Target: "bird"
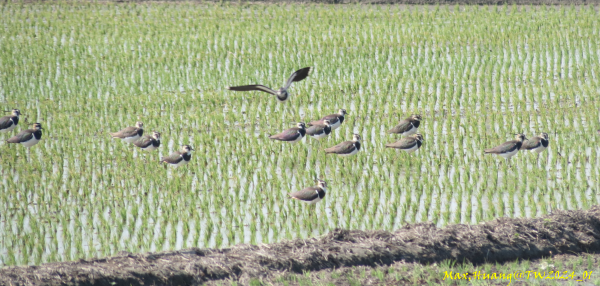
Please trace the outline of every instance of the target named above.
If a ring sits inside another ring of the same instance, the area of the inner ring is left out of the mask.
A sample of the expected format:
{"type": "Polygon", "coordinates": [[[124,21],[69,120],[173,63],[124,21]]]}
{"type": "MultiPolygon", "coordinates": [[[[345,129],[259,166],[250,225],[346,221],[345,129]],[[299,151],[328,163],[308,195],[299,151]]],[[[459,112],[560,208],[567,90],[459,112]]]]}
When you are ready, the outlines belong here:
{"type": "Polygon", "coordinates": [[[528,150],[532,152],[540,153],[546,149],[548,147],[549,143],[548,135],[549,134],[541,132],[539,136],[535,136],[532,138],[523,143],[521,147],[519,148],[522,150],[528,150]]]}
{"type": "MultiPolygon", "coordinates": [[[[0,132],[8,132],[13,130],[17,125],[19,121],[19,117],[21,114],[19,109],[12,109],[12,114],[8,116],[1,117],[0,120],[0,132]]],[[[5,111],[8,112],[10,111],[5,111]]]]}
{"type": "Polygon", "coordinates": [[[139,139],[133,143],[136,146],[146,151],[152,151],[158,149],[161,143],[161,134],[158,132],[154,131],[151,136],[144,136],[139,139]]]}
{"type": "Polygon", "coordinates": [[[142,136],[144,132],[143,127],[143,123],[138,121],[135,126],[136,127],[127,127],[117,132],[113,133],[109,133],[113,138],[117,138],[127,143],[133,143],[138,140],[142,136]]]}
{"type": "Polygon", "coordinates": [[[303,122],[298,122],[295,127],[288,129],[278,134],[270,136],[269,138],[275,140],[283,141],[293,143],[299,142],[305,135],[306,134],[306,130],[305,123],[303,122]]]}
{"type": "Polygon", "coordinates": [[[311,126],[307,129],[306,130],[306,134],[307,134],[318,140],[322,138],[326,137],[330,134],[332,129],[330,123],[329,119],[325,119],[322,124],[316,124],[311,126]]]}
{"type": "Polygon", "coordinates": [[[416,133],[422,119],[422,115],[414,114],[409,117],[403,120],[397,125],[393,128],[387,131],[389,133],[399,134],[403,136],[411,135],[416,133]]]}
{"type": "Polygon", "coordinates": [[[289,95],[288,90],[293,82],[298,82],[304,80],[309,74],[311,67],[307,67],[300,69],[291,74],[285,85],[277,90],[274,90],[266,86],[256,84],[252,85],[238,86],[231,86],[227,87],[228,90],[237,91],[260,91],[264,92],[269,93],[276,96],[278,100],[283,102],[288,99],[289,95]]]}
{"type": "Polygon", "coordinates": [[[326,189],[327,185],[324,180],[318,179],[317,182],[317,186],[313,187],[309,187],[301,190],[290,193],[288,195],[291,199],[296,199],[309,204],[315,204],[324,198],[326,194],[326,189]]]}
{"type": "Polygon", "coordinates": [[[492,154],[500,156],[506,159],[507,161],[513,156],[517,153],[523,144],[524,140],[528,139],[524,136],[526,135],[518,133],[520,134],[515,134],[517,139],[509,141],[504,143],[493,148],[483,150],[485,154],[492,154]]]}
{"type": "Polygon", "coordinates": [[[423,137],[421,134],[417,133],[403,138],[396,142],[394,143],[384,145],[389,148],[393,148],[405,151],[405,152],[410,153],[414,152],[421,147],[423,139],[423,137]]]}
{"type": "Polygon", "coordinates": [[[361,146],[361,141],[360,143],[361,138],[359,134],[354,134],[353,136],[353,140],[351,141],[346,141],[332,147],[328,148],[327,147],[324,151],[328,154],[336,154],[342,156],[350,156],[356,154],[360,150],[361,146]]]}
{"type": "Polygon", "coordinates": [[[163,157],[160,162],[164,162],[172,165],[176,167],[178,167],[187,164],[191,159],[191,153],[194,149],[189,145],[183,145],[181,151],[176,151],[172,153],[168,156],[163,157]]]}
{"type": "Polygon", "coordinates": [[[339,109],[337,114],[331,114],[324,117],[319,120],[313,121],[308,123],[309,126],[317,125],[319,124],[323,124],[326,119],[330,121],[332,131],[340,127],[344,120],[347,113],[345,109],[339,109]]]}
{"type": "Polygon", "coordinates": [[[10,143],[19,143],[28,148],[36,144],[41,140],[42,134],[42,127],[40,123],[34,123],[32,129],[23,130],[15,136],[10,138],[5,142],[10,143]]]}

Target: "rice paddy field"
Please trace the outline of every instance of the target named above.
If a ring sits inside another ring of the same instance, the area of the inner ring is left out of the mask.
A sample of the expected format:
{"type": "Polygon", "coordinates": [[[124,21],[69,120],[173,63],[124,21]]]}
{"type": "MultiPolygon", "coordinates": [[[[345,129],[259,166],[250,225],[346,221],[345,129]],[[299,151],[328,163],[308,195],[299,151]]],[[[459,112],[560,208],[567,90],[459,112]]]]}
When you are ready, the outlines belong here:
{"type": "Polygon", "coordinates": [[[594,7],[434,6],[429,7],[289,4],[100,3],[56,2],[48,3],[5,3],[0,6],[0,100],[2,109],[19,108],[24,115],[17,129],[0,135],[0,266],[36,264],[111,255],[120,251],[141,252],[200,247],[220,248],[242,243],[258,244],[322,235],[336,228],[394,230],[407,223],[431,221],[439,226],[458,223],[474,224],[500,217],[537,217],[559,209],[587,209],[599,203],[600,141],[600,17],[594,7]],[[295,145],[269,140],[268,136],[294,126],[295,122],[316,120],[343,107],[350,114],[339,129],[322,141],[307,138],[295,145]],[[531,137],[543,131],[550,135],[550,147],[541,154],[519,152],[507,166],[503,159],[483,154],[483,150],[512,139],[520,131],[531,137]],[[425,117],[419,130],[426,140],[417,153],[400,153],[383,146],[400,138],[385,131],[415,112],[425,117]],[[293,71],[306,66],[314,67],[309,78],[292,86],[290,100],[281,103],[267,93],[227,91],[226,86],[258,83],[278,88],[293,71]],[[144,152],[107,135],[142,120],[146,133],[161,131],[163,145],[155,152],[144,152]],[[287,193],[313,185],[316,177],[328,181],[328,193],[323,201],[313,207],[287,198],[287,193]],[[26,127],[23,121],[43,123],[43,141],[29,149],[4,141],[26,127]],[[326,156],[323,149],[350,139],[355,132],[363,137],[363,149],[353,157],[326,156]],[[176,169],[161,165],[158,160],[188,143],[195,148],[190,164],[176,169]]]}

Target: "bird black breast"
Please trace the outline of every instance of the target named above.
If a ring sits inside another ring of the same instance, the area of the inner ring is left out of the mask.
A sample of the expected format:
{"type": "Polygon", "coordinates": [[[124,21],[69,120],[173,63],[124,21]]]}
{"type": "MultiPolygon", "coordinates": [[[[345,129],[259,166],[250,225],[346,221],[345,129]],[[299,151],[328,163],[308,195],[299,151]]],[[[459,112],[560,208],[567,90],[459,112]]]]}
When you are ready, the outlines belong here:
{"type": "Polygon", "coordinates": [[[137,132],[138,135],[141,136],[142,136],[144,131],[142,130],[144,129],[138,129],[137,132]]]}
{"type": "Polygon", "coordinates": [[[522,146],[523,142],[517,141],[514,147],[515,148],[512,148],[506,152],[511,152],[515,150],[519,150],[522,146]]]}
{"type": "Polygon", "coordinates": [[[357,150],[360,150],[361,144],[360,142],[355,142],[354,145],[357,150]]]}
{"type": "Polygon", "coordinates": [[[159,147],[161,142],[159,141],[161,140],[154,140],[153,139],[152,144],[154,147],[159,147]]]}
{"type": "Polygon", "coordinates": [[[324,198],[325,194],[326,194],[324,190],[320,188],[317,191],[318,196],[320,199],[324,198]]]}
{"type": "Polygon", "coordinates": [[[33,133],[33,134],[36,140],[40,140],[42,136],[42,131],[40,130],[38,130],[33,133]]]}
{"type": "Polygon", "coordinates": [[[324,129],[325,134],[330,134],[331,132],[331,127],[330,126],[326,126],[324,129]]]}
{"type": "Polygon", "coordinates": [[[280,91],[277,95],[278,100],[283,101],[285,101],[288,97],[289,96],[288,92],[284,90],[285,91],[280,91]]]}
{"type": "Polygon", "coordinates": [[[541,139],[541,143],[543,147],[547,148],[549,144],[549,141],[544,139],[541,139]]]}
{"type": "Polygon", "coordinates": [[[13,119],[12,120],[15,125],[17,125],[19,121],[19,117],[15,116],[11,118],[13,119]]]}
{"type": "Polygon", "coordinates": [[[420,123],[420,121],[414,120],[411,122],[414,127],[417,128],[419,127],[420,123]]]}
{"type": "Polygon", "coordinates": [[[306,132],[306,129],[302,128],[303,129],[298,129],[298,130],[302,136],[305,136],[306,132]]]}
{"type": "Polygon", "coordinates": [[[343,122],[345,117],[346,116],[342,115],[338,117],[338,119],[341,125],[343,122]]]}
{"type": "Polygon", "coordinates": [[[191,154],[188,154],[186,153],[182,155],[182,156],[185,161],[190,161],[191,157],[191,154]]]}
{"type": "Polygon", "coordinates": [[[417,140],[417,147],[420,148],[422,144],[422,142],[417,140]]]}

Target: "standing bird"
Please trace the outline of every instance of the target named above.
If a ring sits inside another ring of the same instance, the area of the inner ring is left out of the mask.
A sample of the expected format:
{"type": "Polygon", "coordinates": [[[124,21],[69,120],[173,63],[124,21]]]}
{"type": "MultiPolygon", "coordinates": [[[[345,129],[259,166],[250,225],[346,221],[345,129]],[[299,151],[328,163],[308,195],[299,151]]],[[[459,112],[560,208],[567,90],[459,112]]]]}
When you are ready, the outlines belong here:
{"type": "Polygon", "coordinates": [[[118,138],[127,143],[133,143],[138,140],[142,136],[144,132],[143,127],[143,123],[138,121],[135,126],[136,127],[127,127],[117,132],[113,133],[108,133],[114,138],[118,138]]]}
{"type": "Polygon", "coordinates": [[[328,119],[324,119],[323,124],[317,124],[313,125],[306,130],[306,134],[307,134],[318,140],[327,136],[331,133],[332,128],[331,127],[330,122],[328,119]]]}
{"type": "Polygon", "coordinates": [[[0,120],[0,132],[8,132],[13,130],[17,125],[19,121],[19,116],[21,115],[20,110],[16,109],[12,109],[12,114],[8,116],[1,117],[0,120]]]}
{"type": "Polygon", "coordinates": [[[290,76],[285,85],[276,91],[266,86],[257,84],[253,85],[237,86],[229,86],[228,89],[234,91],[260,91],[272,94],[276,96],[278,100],[283,101],[287,100],[289,96],[288,90],[293,82],[298,82],[304,80],[309,74],[311,67],[306,67],[296,71],[290,76]]]}
{"type": "Polygon", "coordinates": [[[298,122],[296,127],[291,128],[284,131],[278,134],[270,136],[269,138],[275,140],[283,141],[293,143],[299,142],[305,135],[306,134],[306,130],[305,123],[301,122],[298,122]]]}
{"type": "Polygon", "coordinates": [[[42,127],[40,123],[33,123],[33,129],[29,129],[22,131],[15,136],[11,137],[5,142],[10,143],[19,143],[26,147],[30,147],[36,144],[41,140],[42,134],[42,127]]]}
{"type": "Polygon", "coordinates": [[[164,162],[173,165],[174,167],[178,167],[187,164],[191,159],[191,151],[194,150],[190,145],[183,145],[181,151],[176,151],[172,153],[168,156],[167,157],[163,157],[160,162],[164,162]]]}
{"type": "Polygon", "coordinates": [[[324,149],[327,154],[336,154],[342,156],[350,156],[356,154],[360,150],[361,146],[361,141],[360,143],[361,138],[359,134],[354,134],[353,136],[353,140],[351,141],[346,141],[332,147],[324,149]]]}
{"type": "Polygon", "coordinates": [[[540,153],[546,149],[549,145],[549,140],[548,135],[549,134],[541,132],[539,136],[535,136],[532,138],[523,143],[520,149],[523,150],[528,150],[532,152],[540,153]]]}
{"type": "Polygon", "coordinates": [[[411,135],[416,133],[422,119],[422,115],[414,114],[409,117],[403,120],[397,125],[393,128],[387,131],[389,133],[399,134],[403,136],[411,135]]]}
{"type": "Polygon", "coordinates": [[[318,179],[317,181],[318,185],[314,187],[309,187],[302,190],[293,192],[288,194],[290,198],[299,200],[306,203],[311,204],[315,204],[324,198],[326,194],[326,189],[327,185],[325,181],[318,179]]]}
{"type": "Polygon", "coordinates": [[[323,124],[326,119],[330,121],[332,131],[340,127],[344,120],[347,114],[345,109],[339,109],[337,114],[331,114],[324,117],[319,120],[310,122],[308,125],[311,126],[321,124],[323,124]]]}
{"type": "Polygon", "coordinates": [[[161,134],[158,132],[154,131],[151,136],[144,136],[138,140],[133,143],[136,146],[146,151],[151,151],[155,150],[159,147],[161,143],[160,138],[161,140],[161,134]]]}
{"type": "Polygon", "coordinates": [[[513,156],[517,153],[523,144],[524,140],[528,138],[523,134],[516,134],[516,140],[508,141],[504,143],[493,148],[484,150],[484,154],[494,154],[503,157],[508,161],[513,156]]]}
{"type": "Polygon", "coordinates": [[[421,134],[417,133],[403,138],[396,142],[394,143],[384,145],[389,148],[393,148],[405,151],[405,152],[410,153],[414,152],[421,147],[423,139],[423,137],[421,134]]]}

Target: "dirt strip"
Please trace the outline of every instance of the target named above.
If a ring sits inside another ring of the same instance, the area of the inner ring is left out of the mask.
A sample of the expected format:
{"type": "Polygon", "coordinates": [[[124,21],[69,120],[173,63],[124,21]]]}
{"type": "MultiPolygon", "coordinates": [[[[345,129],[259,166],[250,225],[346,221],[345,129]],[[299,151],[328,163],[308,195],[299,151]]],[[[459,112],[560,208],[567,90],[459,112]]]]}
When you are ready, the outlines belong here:
{"type": "Polygon", "coordinates": [[[476,264],[538,258],[559,254],[572,254],[584,252],[595,252],[600,250],[600,207],[596,206],[586,211],[559,211],[544,217],[532,219],[521,219],[502,218],[477,225],[451,225],[440,229],[429,223],[410,224],[394,232],[347,230],[337,229],[322,237],[259,245],[240,245],[225,249],[189,249],[180,251],[140,254],[121,253],[117,256],[105,258],[45,264],[38,266],[0,268],[0,285],[197,285],[209,281],[227,279],[246,284],[253,278],[266,278],[288,272],[301,273],[306,270],[313,271],[362,265],[370,266],[389,265],[399,261],[425,263],[441,262],[445,260],[467,261],[476,264]]]}

